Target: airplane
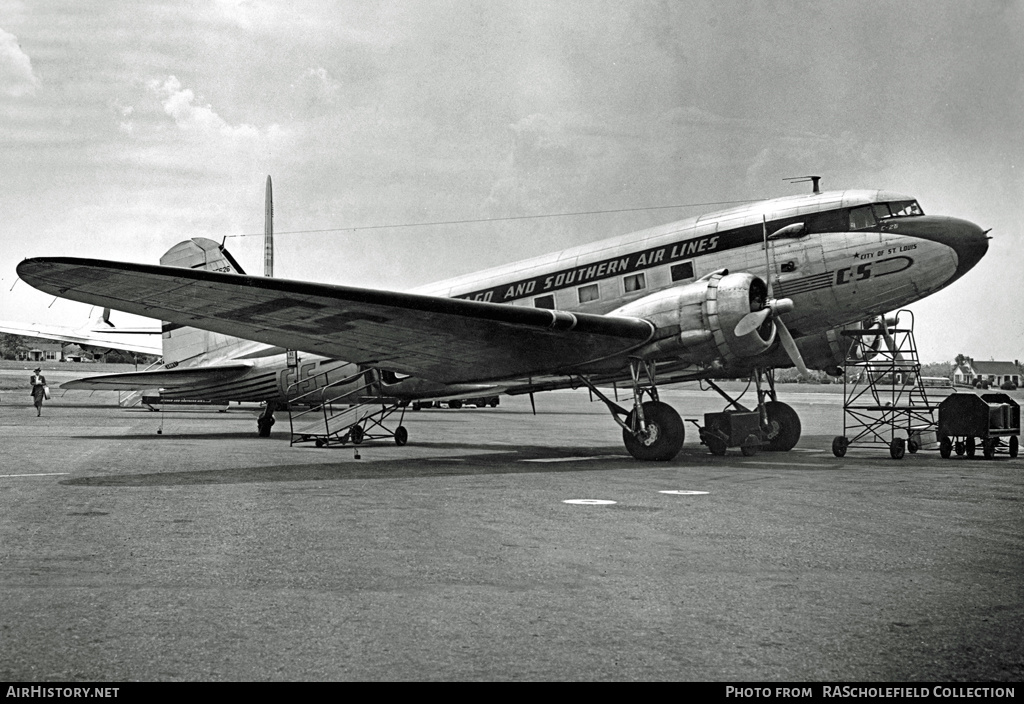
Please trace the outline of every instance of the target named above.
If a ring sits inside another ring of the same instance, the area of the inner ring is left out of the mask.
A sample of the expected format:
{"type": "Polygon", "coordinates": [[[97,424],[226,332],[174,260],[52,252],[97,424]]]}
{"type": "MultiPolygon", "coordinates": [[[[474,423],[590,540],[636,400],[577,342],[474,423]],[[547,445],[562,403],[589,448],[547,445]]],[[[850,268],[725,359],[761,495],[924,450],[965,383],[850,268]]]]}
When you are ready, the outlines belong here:
{"type": "MultiPolygon", "coordinates": [[[[740,412],[755,414],[756,446],[786,452],[798,443],[802,426],[793,408],[777,399],[773,370],[794,365],[804,375],[810,367],[838,375],[853,341],[846,333],[884,322],[884,314],[924,298],[960,279],[987,253],[989,237],[978,225],[958,218],[925,214],[915,198],[883,190],[817,191],[812,193],[771,199],[678,221],[400,292],[251,276],[238,271],[209,270],[229,255],[195,239],[177,246],[186,261],[201,250],[206,261],[183,268],[65,257],[31,258],[17,265],[20,278],[48,294],[164,320],[165,370],[153,373],[170,393],[232,394],[267,401],[267,410],[258,421],[260,435],[268,435],[274,409],[296,401],[300,392],[332,383],[337,396],[358,403],[372,389],[400,405],[421,398],[533,393],[554,389],[586,387],[606,405],[630,454],[638,460],[665,461],[676,457],[686,436],[679,412],[658,398],[659,385],[702,379],[740,412]],[[748,378],[756,382],[757,411],[746,409],[714,383],[724,378],[748,378]],[[631,391],[631,407],[622,407],[599,389],[622,384],[631,391]],[[291,350],[291,366],[279,361],[291,350]]],[[[701,440],[713,452],[722,451],[720,437],[701,429],[701,440]]],[[[132,383],[113,375],[80,383],[132,383]]]]}
{"type": "Polygon", "coordinates": [[[85,325],[78,328],[12,321],[0,321],[0,333],[7,333],[15,335],[73,343],[92,352],[102,354],[112,349],[124,350],[138,354],[161,355],[161,347],[159,341],[160,330],[153,328],[127,327],[116,327],[110,320],[110,308],[104,308],[95,318],[85,325]]]}

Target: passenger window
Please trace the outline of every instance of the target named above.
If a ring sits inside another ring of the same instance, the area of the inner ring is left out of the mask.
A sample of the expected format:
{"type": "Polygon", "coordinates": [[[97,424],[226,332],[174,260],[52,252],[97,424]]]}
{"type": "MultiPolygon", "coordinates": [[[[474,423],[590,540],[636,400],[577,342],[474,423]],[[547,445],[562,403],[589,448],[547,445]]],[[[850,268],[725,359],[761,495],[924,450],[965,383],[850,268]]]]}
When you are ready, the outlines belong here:
{"type": "Polygon", "coordinates": [[[634,275],[625,276],[623,280],[624,288],[625,292],[627,293],[643,289],[645,288],[645,278],[643,273],[639,273],[634,275]]]}
{"type": "Polygon", "coordinates": [[[876,221],[871,206],[856,207],[850,211],[850,230],[858,230],[876,226],[876,221]]]}
{"type": "Polygon", "coordinates": [[[534,304],[536,308],[551,309],[553,310],[555,308],[553,295],[545,295],[534,299],[534,304]]]}
{"type": "Polygon", "coordinates": [[[684,262],[672,266],[670,270],[671,274],[672,282],[694,278],[694,271],[692,262],[684,262]]]}
{"type": "Polygon", "coordinates": [[[585,286],[579,287],[578,290],[579,301],[581,304],[599,299],[599,291],[597,283],[585,286]]]}

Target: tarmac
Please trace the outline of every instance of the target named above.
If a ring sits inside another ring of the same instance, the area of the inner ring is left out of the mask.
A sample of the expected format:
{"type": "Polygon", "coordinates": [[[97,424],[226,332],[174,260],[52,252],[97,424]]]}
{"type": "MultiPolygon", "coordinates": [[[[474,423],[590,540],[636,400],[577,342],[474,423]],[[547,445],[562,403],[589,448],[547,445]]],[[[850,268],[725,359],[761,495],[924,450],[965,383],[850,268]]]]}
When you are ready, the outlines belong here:
{"type": "MultiPolygon", "coordinates": [[[[842,430],[841,396],[784,385],[779,393],[801,416],[805,433],[793,452],[710,456],[690,423],[682,454],[666,464],[630,460],[609,414],[584,391],[539,394],[535,417],[526,398],[504,398],[498,408],[407,412],[408,446],[380,440],[345,447],[289,446],[287,413],[280,414],[271,439],[257,439],[254,409],[153,411],[117,408],[115,395],[69,392],[47,403],[38,419],[26,391],[3,391],[0,400],[0,681],[629,680],[808,682],[1020,681],[1024,676],[1023,517],[1024,458],[942,459],[933,448],[894,461],[883,448],[853,446],[842,460],[831,454],[831,439],[842,430]]],[[[661,393],[687,419],[724,408],[718,395],[688,387],[661,393]]]]}

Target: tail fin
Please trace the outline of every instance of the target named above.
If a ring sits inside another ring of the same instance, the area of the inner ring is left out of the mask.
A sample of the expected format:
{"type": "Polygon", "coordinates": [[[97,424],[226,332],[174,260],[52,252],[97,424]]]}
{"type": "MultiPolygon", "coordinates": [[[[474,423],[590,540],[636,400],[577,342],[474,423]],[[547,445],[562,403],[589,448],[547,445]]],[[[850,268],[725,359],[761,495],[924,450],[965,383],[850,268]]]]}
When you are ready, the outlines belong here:
{"type": "MultiPolygon", "coordinates": [[[[195,238],[179,243],[166,252],[160,259],[160,265],[222,272],[244,274],[243,270],[224,247],[209,239],[203,238],[195,238]]],[[[233,342],[234,338],[219,334],[171,323],[164,322],[162,328],[162,340],[164,363],[178,362],[204,354],[233,342]]]]}

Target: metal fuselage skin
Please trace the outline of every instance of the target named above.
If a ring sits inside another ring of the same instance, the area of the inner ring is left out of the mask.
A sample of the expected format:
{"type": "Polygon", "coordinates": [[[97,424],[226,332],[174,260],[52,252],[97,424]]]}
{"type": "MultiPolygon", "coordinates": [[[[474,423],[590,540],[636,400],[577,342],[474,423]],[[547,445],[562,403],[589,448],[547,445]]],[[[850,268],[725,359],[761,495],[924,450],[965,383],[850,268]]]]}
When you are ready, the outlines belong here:
{"type": "MultiPolygon", "coordinates": [[[[415,293],[605,315],[659,291],[693,282],[716,271],[748,272],[770,280],[774,297],[793,299],[793,310],[783,317],[798,344],[863,320],[911,304],[947,286],[972,268],[988,250],[986,234],[975,224],[955,218],[917,214],[875,218],[870,212],[876,204],[916,203],[911,196],[876,190],[855,190],[779,198],[685,220],[455,278],[415,289],[415,293]]],[[[253,400],[284,399],[323,384],[313,378],[326,372],[331,381],[357,373],[359,368],[349,363],[304,355],[295,368],[286,366],[283,355],[274,354],[263,344],[225,338],[225,345],[212,345],[207,352],[182,362],[187,366],[249,357],[254,368],[243,378],[213,388],[167,391],[167,396],[253,400]]],[[[415,378],[386,385],[388,395],[403,398],[479,395],[511,385],[441,385],[415,378]]],[[[782,356],[766,354],[762,366],[787,365],[782,356]]]]}

